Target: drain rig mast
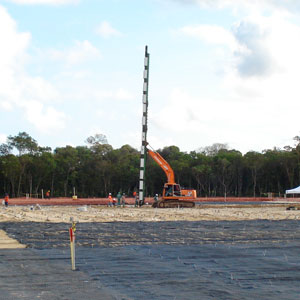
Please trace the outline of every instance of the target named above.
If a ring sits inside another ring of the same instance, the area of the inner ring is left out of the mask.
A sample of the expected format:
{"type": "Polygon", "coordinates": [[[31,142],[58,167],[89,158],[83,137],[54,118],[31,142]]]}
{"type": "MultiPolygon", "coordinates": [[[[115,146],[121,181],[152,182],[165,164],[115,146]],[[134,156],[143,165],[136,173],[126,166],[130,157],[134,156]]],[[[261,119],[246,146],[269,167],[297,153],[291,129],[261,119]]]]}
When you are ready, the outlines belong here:
{"type": "Polygon", "coordinates": [[[146,168],[147,150],[146,145],[147,147],[147,134],[148,112],[148,95],[149,73],[149,69],[150,55],[148,52],[148,46],[145,46],[144,68],[144,72],[143,95],[142,100],[143,106],[142,129],[142,141],[140,157],[140,167],[139,190],[139,204],[143,206],[145,199],[145,174],[146,168]]]}

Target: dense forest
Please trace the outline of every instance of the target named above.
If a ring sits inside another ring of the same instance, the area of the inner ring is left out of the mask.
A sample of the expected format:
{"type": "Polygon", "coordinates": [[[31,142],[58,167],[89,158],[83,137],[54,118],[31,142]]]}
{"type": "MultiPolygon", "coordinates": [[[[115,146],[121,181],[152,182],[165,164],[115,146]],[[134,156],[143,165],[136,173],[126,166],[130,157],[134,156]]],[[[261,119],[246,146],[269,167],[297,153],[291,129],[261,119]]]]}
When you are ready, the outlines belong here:
{"type": "MultiPolygon", "coordinates": [[[[107,143],[106,136],[99,134],[87,138],[85,146],[68,146],[56,148],[53,152],[50,147],[40,147],[35,139],[25,132],[21,132],[17,135],[8,137],[6,143],[0,144],[0,196],[7,192],[12,197],[22,197],[29,193],[33,197],[41,197],[41,190],[50,190],[52,197],[62,196],[67,197],[72,196],[74,187],[78,197],[106,197],[110,191],[114,195],[119,191],[130,195],[138,188],[139,174],[139,151],[128,145],[115,149],[107,143]]],[[[225,144],[216,144],[189,153],[183,152],[176,146],[171,146],[157,150],[169,163],[174,171],[176,180],[182,187],[192,187],[197,189],[197,194],[202,197],[217,196],[265,196],[269,193],[273,193],[278,196],[283,194],[286,189],[300,185],[300,138],[295,136],[296,146],[292,147],[288,146],[281,149],[266,150],[261,153],[252,151],[243,155],[237,150],[229,149],[225,144]]],[[[149,158],[147,162],[146,187],[146,195],[152,196],[156,193],[160,194],[166,178],[160,167],[149,158]]]]}

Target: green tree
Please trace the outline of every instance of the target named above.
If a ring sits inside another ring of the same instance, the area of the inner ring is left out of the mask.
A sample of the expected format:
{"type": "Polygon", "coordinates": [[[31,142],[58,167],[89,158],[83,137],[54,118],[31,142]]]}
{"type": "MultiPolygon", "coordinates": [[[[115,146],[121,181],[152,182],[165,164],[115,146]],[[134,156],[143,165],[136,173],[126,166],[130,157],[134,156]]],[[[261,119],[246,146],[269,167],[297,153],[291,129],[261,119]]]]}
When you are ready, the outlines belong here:
{"type": "Polygon", "coordinates": [[[199,196],[201,196],[202,192],[207,196],[210,194],[210,179],[212,170],[211,161],[210,157],[205,156],[207,155],[201,154],[197,154],[197,161],[191,170],[194,177],[197,183],[197,188],[199,196]]]}
{"type": "Polygon", "coordinates": [[[260,182],[260,185],[262,188],[260,192],[265,194],[270,193],[284,193],[284,187],[286,184],[286,175],[281,159],[281,149],[275,148],[271,150],[269,149],[264,151],[263,154],[264,160],[263,158],[262,175],[260,182]]]}
{"type": "Polygon", "coordinates": [[[8,155],[12,153],[11,152],[13,148],[11,145],[3,143],[3,144],[0,145],[0,156],[8,155]]]}
{"type": "Polygon", "coordinates": [[[54,151],[55,155],[56,167],[55,173],[57,184],[60,190],[62,185],[63,193],[65,197],[69,196],[72,192],[72,189],[75,184],[76,178],[76,173],[77,175],[76,169],[78,162],[77,149],[71,146],[65,146],[67,147],[56,148],[54,151]]]}
{"type": "Polygon", "coordinates": [[[39,194],[40,189],[46,189],[44,188],[51,189],[52,189],[52,180],[56,167],[56,162],[53,154],[47,151],[48,152],[43,152],[35,156],[32,162],[30,170],[30,176],[32,176],[34,184],[34,192],[35,194],[39,194]]]}
{"type": "Polygon", "coordinates": [[[14,198],[16,194],[16,190],[15,190],[21,167],[20,164],[19,159],[15,156],[11,154],[1,157],[1,171],[5,177],[9,180],[11,188],[12,189],[6,190],[6,188],[3,189],[7,192],[11,191],[12,198],[13,196],[14,198]]]}
{"type": "Polygon", "coordinates": [[[256,197],[257,182],[258,178],[258,173],[262,167],[264,158],[262,154],[254,151],[249,151],[251,152],[247,152],[244,157],[245,163],[247,167],[250,171],[251,175],[251,179],[252,183],[253,191],[252,193],[253,197],[256,197]]]}
{"type": "Polygon", "coordinates": [[[135,149],[129,145],[125,145],[118,149],[113,151],[114,156],[113,171],[114,169],[113,182],[114,182],[113,191],[115,193],[119,191],[124,192],[127,194],[131,194],[136,186],[138,178],[139,170],[139,152],[135,149]]]}
{"type": "Polygon", "coordinates": [[[36,141],[25,132],[21,132],[16,136],[8,136],[7,141],[8,139],[8,145],[17,149],[19,153],[19,157],[20,156],[25,153],[29,153],[32,154],[37,151],[38,151],[38,145],[36,141]]]}

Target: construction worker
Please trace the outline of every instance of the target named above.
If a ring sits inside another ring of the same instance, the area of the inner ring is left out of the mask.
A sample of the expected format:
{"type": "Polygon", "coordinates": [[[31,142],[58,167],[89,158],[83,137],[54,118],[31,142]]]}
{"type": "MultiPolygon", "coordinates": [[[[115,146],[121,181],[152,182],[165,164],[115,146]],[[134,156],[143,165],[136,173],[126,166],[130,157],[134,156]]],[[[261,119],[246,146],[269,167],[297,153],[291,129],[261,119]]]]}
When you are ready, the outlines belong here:
{"type": "Polygon", "coordinates": [[[117,205],[120,206],[121,202],[121,198],[122,198],[120,190],[117,195],[117,202],[118,200],[117,205]]]}
{"type": "Polygon", "coordinates": [[[173,196],[173,189],[172,185],[169,185],[166,189],[165,197],[166,196],[173,196]]]}
{"type": "Polygon", "coordinates": [[[126,199],[125,194],[124,192],[121,199],[121,204],[123,207],[124,209],[125,205],[125,197],[126,199]]]}
{"type": "Polygon", "coordinates": [[[135,200],[135,207],[138,207],[139,205],[139,197],[137,193],[135,192],[133,193],[135,200]]]}
{"type": "Polygon", "coordinates": [[[45,195],[46,200],[47,199],[50,199],[50,190],[48,190],[45,195]]]}
{"type": "Polygon", "coordinates": [[[8,205],[9,196],[8,193],[5,193],[4,201],[6,208],[8,205]]]}
{"type": "Polygon", "coordinates": [[[158,194],[155,194],[154,198],[154,202],[157,203],[158,201],[158,194]]]}
{"type": "Polygon", "coordinates": [[[111,194],[112,193],[109,193],[108,200],[108,206],[111,206],[109,207],[113,206],[113,200],[111,194]]]}

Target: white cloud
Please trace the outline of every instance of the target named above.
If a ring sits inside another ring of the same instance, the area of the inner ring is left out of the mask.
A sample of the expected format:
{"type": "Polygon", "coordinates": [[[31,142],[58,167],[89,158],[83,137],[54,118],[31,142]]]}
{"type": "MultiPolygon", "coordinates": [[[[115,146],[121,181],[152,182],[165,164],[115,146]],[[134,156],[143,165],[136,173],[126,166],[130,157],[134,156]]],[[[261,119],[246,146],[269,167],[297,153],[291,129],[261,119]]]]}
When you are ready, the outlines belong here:
{"type": "MultiPolygon", "coordinates": [[[[172,137],[168,137],[149,134],[147,138],[150,142],[151,141],[149,145],[154,149],[156,150],[158,149],[162,149],[165,147],[174,145],[178,145],[178,140],[174,140],[174,138],[172,137]]],[[[140,149],[141,145],[139,145],[138,149],[140,149]]]]}
{"type": "Polygon", "coordinates": [[[260,75],[266,75],[270,74],[276,65],[272,58],[271,52],[266,45],[265,39],[268,37],[269,33],[256,23],[248,22],[243,21],[236,26],[235,36],[237,40],[240,44],[244,46],[241,50],[236,51],[236,56],[238,60],[237,67],[240,74],[245,76],[260,75]]]}
{"type": "Polygon", "coordinates": [[[254,76],[269,76],[277,72],[284,72],[295,68],[298,60],[297,58],[300,45],[300,27],[289,22],[286,15],[276,13],[267,17],[256,14],[249,16],[234,24],[231,31],[225,29],[219,26],[211,25],[204,25],[186,26],[179,29],[178,32],[201,40],[213,46],[225,45],[231,50],[231,57],[227,57],[224,65],[227,69],[229,61],[231,64],[230,68],[234,68],[241,76],[249,77],[254,76]]]}
{"type": "MultiPolygon", "coordinates": [[[[266,81],[255,82],[255,89],[257,89],[267,82],[277,84],[271,89],[272,84],[268,84],[268,89],[263,88],[263,90],[275,90],[281,88],[279,87],[294,85],[297,73],[300,67],[300,63],[298,59],[298,55],[300,48],[300,27],[288,22],[288,20],[281,16],[276,15],[268,17],[256,16],[247,18],[235,26],[235,35],[237,39],[244,47],[242,51],[238,51],[232,54],[237,58],[236,65],[236,71],[239,73],[235,75],[238,80],[239,75],[251,77],[256,76],[264,76],[266,81]],[[281,84],[279,84],[278,78],[281,78],[281,84]]],[[[249,81],[245,79],[244,83],[249,85],[249,81]]],[[[295,84],[293,90],[298,86],[295,84]]],[[[290,91],[286,89],[286,94],[290,91]]],[[[230,73],[235,72],[232,69],[230,73]]]]}
{"type": "Polygon", "coordinates": [[[300,27],[290,21],[289,15],[275,12],[267,16],[255,12],[235,23],[230,31],[214,26],[200,25],[181,28],[180,32],[192,37],[200,39],[215,49],[222,43],[231,50],[221,54],[223,60],[220,64],[224,66],[222,74],[222,84],[214,83],[220,99],[214,97],[207,99],[190,95],[183,90],[174,90],[165,108],[155,118],[155,124],[169,131],[175,131],[179,135],[193,132],[195,136],[200,136],[203,143],[207,145],[217,142],[227,143],[231,146],[244,152],[250,149],[261,150],[277,146],[282,147],[288,144],[298,131],[298,112],[300,108],[300,91],[298,82],[300,42],[300,27]],[[167,114],[171,120],[169,124],[163,116],[167,114]],[[180,118],[176,117],[180,110],[180,118]],[[202,113],[197,115],[194,111],[202,113]],[[189,108],[194,108],[190,112],[189,108]]]}
{"type": "Polygon", "coordinates": [[[45,131],[49,128],[57,127],[62,128],[64,121],[63,113],[57,111],[51,107],[47,107],[47,103],[56,101],[59,96],[59,94],[52,84],[43,78],[30,76],[25,70],[28,55],[27,51],[30,45],[31,37],[30,33],[22,33],[18,32],[16,24],[4,8],[0,5],[0,41],[2,41],[0,49],[0,109],[8,111],[18,109],[24,112],[24,115],[28,122],[36,126],[37,130],[45,131]],[[55,123],[47,122],[51,120],[55,123]]]}
{"type": "Polygon", "coordinates": [[[26,55],[25,51],[29,44],[31,37],[29,33],[18,33],[16,29],[16,25],[15,21],[11,18],[5,9],[0,5],[0,39],[1,43],[0,52],[0,83],[1,81],[0,90],[0,102],[6,102],[10,99],[14,97],[18,93],[15,89],[15,77],[22,72],[21,66],[24,64],[26,55]]]}
{"type": "Polygon", "coordinates": [[[176,2],[184,4],[197,4],[202,7],[211,8],[209,7],[222,9],[226,7],[231,7],[234,9],[239,8],[243,8],[249,12],[249,10],[266,9],[275,9],[280,11],[284,10],[292,12],[298,11],[300,8],[300,4],[298,0],[253,0],[249,1],[243,0],[164,0],[167,1],[176,2]]]}
{"type": "Polygon", "coordinates": [[[196,149],[200,146],[206,146],[215,143],[228,143],[230,147],[237,149],[244,153],[251,149],[259,151],[276,146],[282,147],[288,143],[286,139],[294,137],[293,129],[297,128],[297,119],[296,115],[300,105],[297,105],[296,111],[288,115],[290,108],[286,107],[285,103],[278,104],[278,100],[273,103],[271,99],[261,97],[255,101],[249,99],[233,98],[226,90],[219,87],[222,97],[218,98],[209,98],[198,96],[194,96],[181,89],[174,89],[171,94],[168,100],[159,112],[149,119],[151,126],[151,134],[148,139],[154,148],[160,148],[166,145],[178,145],[183,151],[196,149]]]}
{"type": "Polygon", "coordinates": [[[7,135],[3,134],[0,134],[0,143],[5,143],[7,138],[7,135]]]}
{"type": "Polygon", "coordinates": [[[13,107],[11,103],[8,101],[3,100],[1,101],[0,102],[0,111],[3,110],[7,111],[11,111],[13,107]]]}
{"type": "Polygon", "coordinates": [[[122,131],[120,134],[120,140],[123,145],[128,144],[134,148],[140,150],[141,146],[141,134],[140,130],[134,130],[130,131],[128,130],[126,131],[122,131]]]}
{"type": "Polygon", "coordinates": [[[176,88],[177,89],[173,89],[167,102],[163,108],[153,115],[153,119],[150,120],[160,129],[164,129],[165,132],[174,132],[178,134],[183,134],[183,133],[191,130],[200,129],[206,120],[210,120],[212,115],[220,120],[223,112],[214,109],[214,105],[210,100],[192,96],[184,90],[176,88]],[[196,112],[205,111],[206,113],[200,115],[196,112]]]}
{"type": "Polygon", "coordinates": [[[122,33],[112,27],[109,22],[105,21],[103,21],[98,27],[96,30],[97,34],[105,38],[107,38],[115,36],[122,36],[122,33]]]}
{"type": "Polygon", "coordinates": [[[49,133],[60,130],[65,128],[66,115],[62,112],[57,111],[56,109],[50,106],[45,107],[42,103],[35,101],[29,101],[24,105],[26,118],[32,124],[42,133],[49,133]]]}
{"type": "Polygon", "coordinates": [[[110,100],[108,101],[114,100],[118,100],[123,101],[134,99],[134,95],[127,90],[122,88],[120,88],[115,91],[104,91],[106,90],[97,91],[93,92],[93,98],[96,99],[98,100],[96,101],[105,100],[110,100]]]}
{"type": "Polygon", "coordinates": [[[115,98],[119,100],[130,100],[134,98],[133,94],[126,90],[122,88],[120,88],[116,91],[115,96],[115,98]]]}
{"type": "Polygon", "coordinates": [[[24,61],[24,50],[28,47],[31,37],[30,33],[20,33],[16,32],[17,28],[16,23],[9,15],[4,7],[0,6],[0,35],[2,43],[2,47],[0,48],[1,54],[0,59],[0,63],[2,67],[12,67],[10,66],[17,67],[18,63],[24,61]]]}
{"type": "Polygon", "coordinates": [[[228,46],[231,49],[235,50],[238,46],[237,42],[232,33],[220,26],[214,25],[196,25],[194,26],[185,26],[180,29],[179,28],[179,32],[185,35],[198,38],[205,41],[206,42],[211,44],[222,45],[228,46]]]}
{"type": "Polygon", "coordinates": [[[99,50],[88,41],[86,40],[84,41],[76,41],[74,46],[72,48],[62,51],[56,50],[54,49],[49,51],[47,55],[49,55],[50,59],[55,60],[63,61],[70,65],[77,64],[92,60],[101,58],[101,54],[99,50]]]}
{"type": "Polygon", "coordinates": [[[18,4],[31,5],[38,4],[42,5],[46,4],[53,5],[74,4],[76,4],[80,2],[80,0],[6,0],[6,1],[18,4]]]}
{"type": "Polygon", "coordinates": [[[64,71],[57,75],[58,77],[63,78],[72,78],[78,80],[78,79],[80,80],[85,79],[91,76],[91,71],[87,70],[81,70],[77,71],[73,70],[71,71],[64,71]]]}

